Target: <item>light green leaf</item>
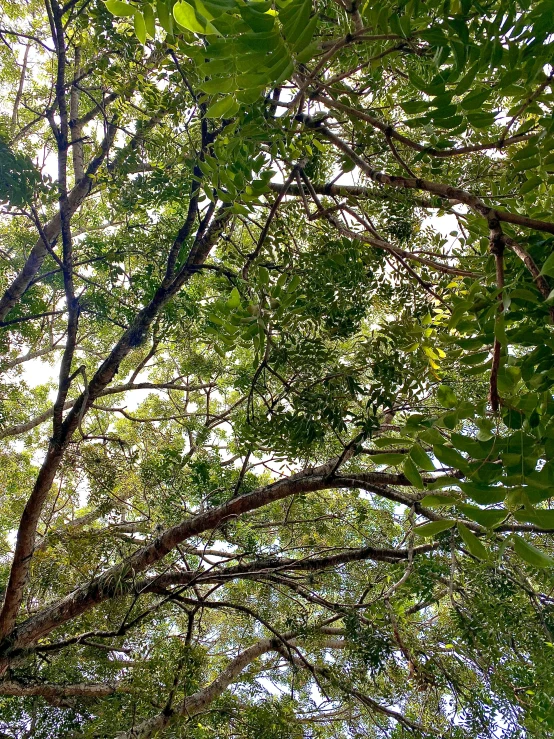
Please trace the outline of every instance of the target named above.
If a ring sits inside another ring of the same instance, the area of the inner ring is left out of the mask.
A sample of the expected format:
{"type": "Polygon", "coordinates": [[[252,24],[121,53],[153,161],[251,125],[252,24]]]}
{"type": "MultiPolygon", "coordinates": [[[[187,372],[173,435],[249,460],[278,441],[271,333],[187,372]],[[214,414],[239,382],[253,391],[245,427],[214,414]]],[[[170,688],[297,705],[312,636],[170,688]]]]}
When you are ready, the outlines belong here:
{"type": "Polygon", "coordinates": [[[227,96],[221,99],[210,106],[206,112],[206,117],[211,118],[232,117],[239,111],[239,106],[232,96],[227,96]]]}
{"type": "Polygon", "coordinates": [[[143,14],[147,33],[153,40],[155,37],[156,28],[155,23],[155,17],[152,5],[150,3],[146,3],[143,7],[143,14]]]}
{"type": "Polygon", "coordinates": [[[232,92],[235,88],[233,77],[227,76],[229,77],[216,77],[210,80],[205,81],[200,84],[201,89],[208,94],[227,93],[232,92]]]}
{"type": "Polygon", "coordinates": [[[552,252],[547,258],[544,263],[541,270],[541,275],[549,276],[554,278],[554,252],[552,252]]]}
{"type": "Polygon", "coordinates": [[[138,10],[134,16],[134,27],[135,33],[140,43],[144,45],[146,42],[146,26],[145,22],[144,17],[138,10]]]}
{"type": "Polygon", "coordinates": [[[227,306],[232,310],[234,310],[240,306],[241,302],[241,298],[238,290],[235,286],[232,290],[230,295],[227,301],[227,306]]]}
{"type": "Polygon", "coordinates": [[[181,0],[173,6],[173,15],[178,24],[194,33],[203,34],[213,34],[220,35],[216,28],[190,4],[184,0],[181,0]]]}
{"type": "Polygon", "coordinates": [[[456,523],[456,521],[452,519],[448,519],[441,521],[434,521],[415,528],[415,534],[422,537],[429,538],[436,536],[436,535],[452,528],[456,523]]]}
{"type": "Polygon", "coordinates": [[[117,0],[106,0],[105,5],[108,11],[115,16],[119,16],[130,17],[134,16],[137,10],[136,6],[133,6],[128,3],[117,0]]]}
{"type": "Polygon", "coordinates": [[[384,453],[373,456],[373,460],[376,464],[380,464],[390,466],[394,466],[398,465],[402,463],[406,457],[406,454],[396,453],[384,453]]]}

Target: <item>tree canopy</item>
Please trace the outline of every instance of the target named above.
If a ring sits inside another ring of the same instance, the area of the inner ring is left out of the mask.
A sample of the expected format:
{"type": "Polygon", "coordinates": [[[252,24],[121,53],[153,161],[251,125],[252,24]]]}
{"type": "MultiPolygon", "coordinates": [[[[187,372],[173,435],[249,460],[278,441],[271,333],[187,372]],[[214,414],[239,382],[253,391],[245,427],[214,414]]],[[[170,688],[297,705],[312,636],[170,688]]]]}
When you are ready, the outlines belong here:
{"type": "Polygon", "coordinates": [[[0,591],[0,729],[5,737],[186,737],[192,739],[431,739],[545,739],[554,733],[554,330],[554,137],[553,0],[177,0],[25,0],[0,4],[0,591]]]}

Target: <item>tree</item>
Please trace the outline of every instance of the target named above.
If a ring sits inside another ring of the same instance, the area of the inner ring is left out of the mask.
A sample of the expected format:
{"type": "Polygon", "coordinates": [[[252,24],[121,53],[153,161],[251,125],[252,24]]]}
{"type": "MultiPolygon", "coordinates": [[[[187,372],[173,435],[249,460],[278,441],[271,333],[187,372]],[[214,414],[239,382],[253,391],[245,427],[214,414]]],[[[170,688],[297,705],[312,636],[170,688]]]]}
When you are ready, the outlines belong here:
{"type": "Polygon", "coordinates": [[[24,4],[3,0],[0,27],[3,94],[0,131],[1,522],[0,727],[6,737],[190,737],[196,739],[338,737],[546,737],[554,731],[553,459],[554,239],[554,140],[551,0],[416,0],[360,4],[355,0],[136,0],[30,0],[24,4]]]}

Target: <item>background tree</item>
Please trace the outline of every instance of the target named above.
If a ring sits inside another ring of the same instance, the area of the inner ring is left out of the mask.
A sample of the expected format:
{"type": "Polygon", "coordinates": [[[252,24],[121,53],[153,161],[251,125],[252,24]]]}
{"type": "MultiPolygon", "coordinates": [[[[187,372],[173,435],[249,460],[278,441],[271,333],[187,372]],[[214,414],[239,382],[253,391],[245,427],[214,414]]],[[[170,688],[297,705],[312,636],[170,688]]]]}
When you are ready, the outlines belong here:
{"type": "Polygon", "coordinates": [[[2,108],[0,124],[0,342],[1,504],[0,727],[7,737],[190,737],[195,739],[337,737],[549,737],[554,729],[552,540],[554,481],[553,189],[554,141],[551,0],[351,3],[347,0],[208,0],[3,2],[0,19],[2,108]]]}

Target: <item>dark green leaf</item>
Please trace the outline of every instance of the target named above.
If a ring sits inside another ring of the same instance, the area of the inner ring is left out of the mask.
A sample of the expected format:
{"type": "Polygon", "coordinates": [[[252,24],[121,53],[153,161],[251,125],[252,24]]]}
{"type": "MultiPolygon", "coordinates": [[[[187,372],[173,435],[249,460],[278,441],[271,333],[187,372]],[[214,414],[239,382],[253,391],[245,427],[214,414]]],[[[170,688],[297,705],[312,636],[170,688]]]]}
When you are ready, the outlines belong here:
{"type": "Polygon", "coordinates": [[[484,560],[488,558],[488,552],[479,539],[467,526],[460,522],[457,523],[457,528],[460,535],[465,544],[472,555],[479,559],[484,560]]]}

